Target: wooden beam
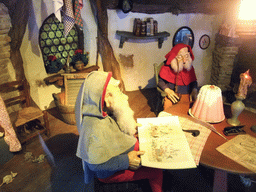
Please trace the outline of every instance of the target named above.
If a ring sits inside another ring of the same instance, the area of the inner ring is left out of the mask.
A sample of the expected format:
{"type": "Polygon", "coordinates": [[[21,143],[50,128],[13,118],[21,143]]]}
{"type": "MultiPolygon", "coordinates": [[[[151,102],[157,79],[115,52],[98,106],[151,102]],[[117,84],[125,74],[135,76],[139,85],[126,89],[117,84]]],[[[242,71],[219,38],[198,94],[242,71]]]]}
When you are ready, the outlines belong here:
{"type": "Polygon", "coordinates": [[[125,88],[124,83],[122,79],[120,70],[120,66],[116,58],[115,57],[113,49],[108,39],[108,24],[107,5],[107,1],[95,0],[90,0],[90,1],[94,14],[97,23],[98,29],[98,39],[97,43],[99,54],[101,55],[103,67],[103,71],[110,72],[114,73],[112,75],[115,79],[120,80],[120,88],[125,92],[125,88]]]}

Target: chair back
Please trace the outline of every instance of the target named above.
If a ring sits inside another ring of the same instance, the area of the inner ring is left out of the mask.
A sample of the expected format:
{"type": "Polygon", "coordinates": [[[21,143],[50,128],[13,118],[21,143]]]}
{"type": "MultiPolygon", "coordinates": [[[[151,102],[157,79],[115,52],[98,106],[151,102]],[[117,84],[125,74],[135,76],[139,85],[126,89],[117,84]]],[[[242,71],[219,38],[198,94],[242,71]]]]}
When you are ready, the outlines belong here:
{"type": "Polygon", "coordinates": [[[5,83],[0,85],[0,93],[2,97],[8,112],[11,122],[16,133],[21,143],[22,144],[34,137],[38,136],[38,134],[46,133],[48,137],[50,134],[49,123],[47,113],[47,111],[43,111],[37,106],[33,103],[36,106],[32,106],[32,101],[30,94],[30,88],[28,83],[25,78],[24,80],[19,80],[5,83]]]}
{"type": "Polygon", "coordinates": [[[156,106],[154,111],[156,115],[156,116],[163,110],[164,98],[167,96],[165,92],[158,86],[159,78],[159,73],[161,69],[161,68],[164,64],[164,62],[160,63],[161,64],[155,63],[154,66],[154,73],[156,85],[156,89],[158,93],[158,95],[156,101],[156,106]]]}
{"type": "Polygon", "coordinates": [[[158,85],[159,77],[158,76],[161,68],[164,64],[164,62],[160,63],[161,64],[155,63],[154,66],[154,72],[156,84],[156,87],[158,85]]]}
{"type": "Polygon", "coordinates": [[[29,107],[31,103],[30,93],[29,86],[28,82],[24,79],[23,80],[19,80],[5,83],[0,85],[0,92],[3,99],[7,108],[14,105],[21,104],[21,107],[29,107]]]}

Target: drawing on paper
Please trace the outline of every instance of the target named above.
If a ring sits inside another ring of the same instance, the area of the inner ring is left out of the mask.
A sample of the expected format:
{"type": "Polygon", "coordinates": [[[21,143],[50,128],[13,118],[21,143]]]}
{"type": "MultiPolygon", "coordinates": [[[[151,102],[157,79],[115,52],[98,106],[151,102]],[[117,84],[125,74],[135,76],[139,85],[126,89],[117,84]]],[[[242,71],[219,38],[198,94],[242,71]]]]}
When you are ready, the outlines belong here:
{"type": "Polygon", "coordinates": [[[141,118],[137,119],[137,123],[143,124],[138,130],[140,150],[145,152],[145,154],[141,156],[142,164],[144,166],[169,169],[173,169],[192,168],[196,167],[195,163],[188,144],[186,137],[181,128],[178,117],[159,117],[155,118],[141,118]]]}
{"type": "Polygon", "coordinates": [[[169,139],[168,141],[168,136],[174,131],[169,124],[164,124],[157,125],[151,124],[147,125],[151,128],[149,128],[151,137],[152,157],[154,158],[150,160],[153,161],[159,161],[157,162],[167,161],[167,160],[172,158],[175,156],[177,156],[177,152],[181,150],[177,149],[175,149],[169,139]]]}

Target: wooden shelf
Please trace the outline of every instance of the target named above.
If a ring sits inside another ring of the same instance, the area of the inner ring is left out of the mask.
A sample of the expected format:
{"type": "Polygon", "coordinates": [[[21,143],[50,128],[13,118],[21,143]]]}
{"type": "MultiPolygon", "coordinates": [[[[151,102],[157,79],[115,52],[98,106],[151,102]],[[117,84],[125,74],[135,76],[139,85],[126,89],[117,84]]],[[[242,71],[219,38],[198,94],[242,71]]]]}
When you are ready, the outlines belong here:
{"type": "Polygon", "coordinates": [[[97,71],[99,68],[99,67],[95,65],[96,66],[93,66],[87,67],[80,71],[77,71],[69,73],[64,73],[60,74],[60,73],[50,76],[44,79],[44,80],[46,84],[46,85],[50,85],[53,84],[58,87],[63,88],[64,88],[64,78],[65,74],[67,76],[81,76],[85,75],[82,73],[86,73],[86,77],[87,75],[87,74],[93,71],[97,71]]]}
{"type": "Polygon", "coordinates": [[[171,35],[170,34],[170,33],[163,31],[165,32],[161,32],[154,34],[156,35],[150,36],[135,36],[132,32],[122,31],[116,31],[116,34],[120,36],[121,36],[119,47],[119,48],[123,48],[123,46],[124,42],[128,40],[129,39],[139,39],[143,40],[154,39],[158,39],[158,48],[160,49],[162,46],[162,42],[163,44],[164,38],[165,38],[171,35]]]}

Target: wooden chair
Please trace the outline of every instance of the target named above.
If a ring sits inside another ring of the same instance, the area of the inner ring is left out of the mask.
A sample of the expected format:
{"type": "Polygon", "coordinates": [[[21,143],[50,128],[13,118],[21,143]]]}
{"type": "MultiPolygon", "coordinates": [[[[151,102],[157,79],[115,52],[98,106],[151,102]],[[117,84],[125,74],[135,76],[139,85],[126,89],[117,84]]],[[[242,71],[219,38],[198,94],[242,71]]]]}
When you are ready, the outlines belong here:
{"type": "Polygon", "coordinates": [[[40,133],[40,134],[45,133],[49,136],[50,132],[49,127],[49,123],[47,113],[46,111],[43,111],[37,107],[32,106],[31,101],[30,92],[30,88],[28,83],[25,79],[21,80],[9,82],[0,85],[0,92],[2,97],[4,101],[12,123],[17,135],[19,139],[22,144],[32,138],[36,136],[40,133]],[[21,135],[20,130],[27,126],[31,126],[32,125],[37,127],[29,130],[27,130],[26,134],[21,135]]]}
{"type": "Polygon", "coordinates": [[[166,93],[158,86],[159,78],[159,72],[161,68],[164,64],[164,62],[160,63],[161,64],[155,63],[154,66],[154,72],[155,78],[157,89],[158,92],[156,105],[155,110],[155,114],[157,115],[163,110],[164,98],[166,97],[166,93]]]}

